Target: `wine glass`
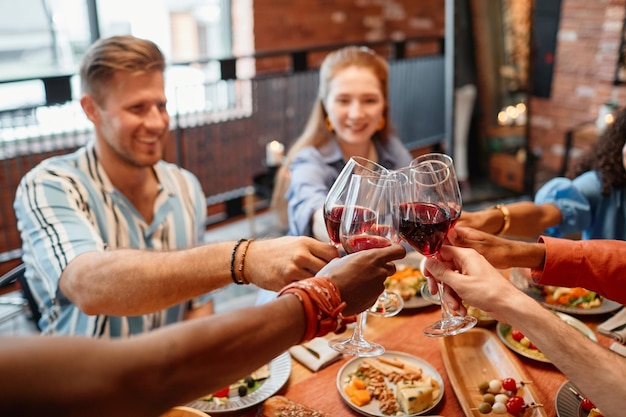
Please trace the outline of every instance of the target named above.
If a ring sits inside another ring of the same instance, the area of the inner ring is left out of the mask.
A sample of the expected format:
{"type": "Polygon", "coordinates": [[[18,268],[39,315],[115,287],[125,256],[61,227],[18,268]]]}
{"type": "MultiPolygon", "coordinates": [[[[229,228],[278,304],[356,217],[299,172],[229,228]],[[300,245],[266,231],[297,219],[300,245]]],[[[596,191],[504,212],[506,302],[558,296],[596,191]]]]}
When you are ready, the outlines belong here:
{"type": "MultiPolygon", "coordinates": [[[[434,159],[414,164],[402,171],[408,176],[407,186],[401,187],[402,193],[399,213],[399,235],[412,247],[427,257],[436,257],[445,239],[451,223],[451,210],[449,202],[455,200],[450,195],[454,187],[452,182],[456,181],[446,163],[439,160],[434,159]]],[[[447,336],[457,334],[474,327],[477,322],[476,318],[469,316],[456,316],[451,313],[446,303],[441,301],[442,319],[424,329],[424,333],[428,336],[447,336]]],[[[438,282],[439,293],[443,295],[443,284],[438,282]]]]}
{"type": "MultiPolygon", "coordinates": [[[[352,174],[344,206],[340,228],[340,240],[345,251],[349,254],[368,249],[386,247],[398,242],[397,222],[398,217],[393,211],[397,206],[393,201],[392,190],[396,182],[386,175],[378,176],[352,174]]],[[[353,334],[350,338],[331,340],[329,344],[333,348],[343,353],[358,356],[377,356],[383,354],[385,350],[383,346],[365,340],[363,336],[363,326],[367,312],[361,312],[358,316],[353,334]]]]}
{"type": "Polygon", "coordinates": [[[363,157],[354,156],[350,158],[341,171],[331,187],[325,199],[323,210],[324,220],[329,238],[332,244],[341,250],[342,246],[339,236],[339,232],[343,209],[350,180],[352,174],[362,175],[367,174],[376,176],[388,173],[387,169],[380,165],[363,157]]]}
{"type": "MultiPolygon", "coordinates": [[[[339,249],[343,249],[339,231],[348,189],[352,175],[365,175],[377,177],[389,174],[388,170],[382,166],[372,161],[362,157],[352,156],[349,160],[339,174],[329,191],[325,200],[323,211],[325,224],[330,241],[339,249]]],[[[385,290],[380,296],[377,301],[368,311],[374,315],[388,317],[398,314],[404,306],[404,302],[400,295],[385,290]]]]}
{"type": "Polygon", "coordinates": [[[435,171],[434,174],[442,179],[441,185],[443,189],[442,191],[449,207],[450,211],[450,230],[454,227],[462,212],[462,198],[453,160],[449,155],[441,153],[429,153],[416,158],[411,162],[411,166],[416,166],[425,162],[430,164],[431,168],[435,171]],[[450,180],[445,180],[447,173],[449,169],[450,176],[450,180]],[[444,165],[437,163],[442,162],[444,165]]]}

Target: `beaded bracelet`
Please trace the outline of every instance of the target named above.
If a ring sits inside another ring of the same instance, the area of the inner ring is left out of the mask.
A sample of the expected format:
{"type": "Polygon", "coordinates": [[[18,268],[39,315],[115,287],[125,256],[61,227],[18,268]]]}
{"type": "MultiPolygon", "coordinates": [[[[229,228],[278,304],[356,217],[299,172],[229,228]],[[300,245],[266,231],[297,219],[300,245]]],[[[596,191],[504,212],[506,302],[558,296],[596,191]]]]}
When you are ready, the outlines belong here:
{"type": "Polygon", "coordinates": [[[303,336],[299,343],[302,343],[317,337],[323,336],[330,332],[339,333],[345,331],[347,324],[355,321],[357,316],[352,316],[344,317],[341,313],[347,304],[341,300],[338,288],[332,279],[325,277],[315,277],[292,283],[282,289],[278,295],[279,297],[285,294],[293,294],[302,302],[306,318],[306,328],[303,336]]]}
{"type": "Polygon", "coordinates": [[[232,280],[235,284],[240,285],[246,284],[244,283],[246,282],[238,280],[235,274],[235,263],[236,253],[239,247],[243,242],[247,241],[248,240],[244,238],[241,238],[236,242],[234,246],[231,254],[230,271],[232,280]]]}
{"type": "Polygon", "coordinates": [[[240,278],[240,282],[247,285],[250,282],[245,278],[243,270],[245,259],[249,245],[254,241],[253,237],[245,242],[245,245],[243,246],[241,258],[238,270],[240,278]]]}

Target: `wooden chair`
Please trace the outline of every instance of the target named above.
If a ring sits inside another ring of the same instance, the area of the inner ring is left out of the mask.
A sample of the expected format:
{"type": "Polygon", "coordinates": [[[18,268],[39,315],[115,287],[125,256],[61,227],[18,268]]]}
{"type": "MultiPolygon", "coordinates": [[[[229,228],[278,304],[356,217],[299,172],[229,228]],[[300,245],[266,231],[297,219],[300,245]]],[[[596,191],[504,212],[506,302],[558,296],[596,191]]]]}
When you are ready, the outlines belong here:
{"type": "Polygon", "coordinates": [[[159,417],[210,417],[209,415],[199,410],[190,407],[182,406],[178,406],[169,410],[159,417]]]}

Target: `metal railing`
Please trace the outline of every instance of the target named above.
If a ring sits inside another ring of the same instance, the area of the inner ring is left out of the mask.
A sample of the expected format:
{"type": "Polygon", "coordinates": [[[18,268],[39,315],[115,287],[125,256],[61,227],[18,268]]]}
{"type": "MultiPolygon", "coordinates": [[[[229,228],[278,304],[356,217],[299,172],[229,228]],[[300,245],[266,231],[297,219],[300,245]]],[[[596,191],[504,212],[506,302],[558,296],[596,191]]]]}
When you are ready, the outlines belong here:
{"type": "MultiPolygon", "coordinates": [[[[173,104],[171,127],[173,140],[166,150],[165,159],[175,162],[194,173],[201,181],[209,205],[240,198],[250,193],[253,177],[267,170],[265,163],[265,145],[273,140],[279,140],[288,147],[302,130],[317,94],[318,74],[317,68],[304,68],[309,53],[317,50],[257,54],[260,59],[288,54],[291,65],[287,71],[263,74],[247,79],[233,79],[234,60],[222,60],[222,80],[203,84],[179,87],[169,99],[173,104]]],[[[92,128],[76,114],[77,103],[70,102],[47,109],[48,114],[65,106],[70,116],[58,131],[43,132],[37,120],[38,109],[15,110],[15,119],[8,111],[0,115],[0,191],[3,200],[0,206],[0,262],[19,257],[21,244],[12,207],[16,187],[21,177],[38,162],[53,155],[67,153],[80,146],[93,136],[92,128]],[[21,135],[15,135],[15,129],[20,129],[21,135]]],[[[396,133],[410,150],[442,143],[445,133],[444,55],[441,46],[441,40],[437,39],[432,53],[410,58],[403,57],[408,47],[408,42],[387,42],[390,71],[389,100],[391,122],[396,133]]],[[[343,45],[324,46],[324,50],[333,50],[343,45]]],[[[425,42],[432,43],[434,39],[428,38],[425,42]]]]}

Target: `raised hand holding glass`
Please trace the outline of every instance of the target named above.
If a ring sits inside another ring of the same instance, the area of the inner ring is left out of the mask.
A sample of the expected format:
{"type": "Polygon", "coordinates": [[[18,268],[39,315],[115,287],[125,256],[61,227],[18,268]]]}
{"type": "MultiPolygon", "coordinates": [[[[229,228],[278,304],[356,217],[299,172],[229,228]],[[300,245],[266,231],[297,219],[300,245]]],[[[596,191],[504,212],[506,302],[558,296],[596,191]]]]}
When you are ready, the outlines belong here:
{"type": "Polygon", "coordinates": [[[350,180],[353,174],[360,175],[368,175],[379,176],[383,174],[387,174],[388,170],[382,166],[365,158],[355,156],[350,158],[339,174],[329,191],[326,197],[323,210],[324,214],[324,220],[330,241],[338,248],[343,247],[339,238],[339,229],[346,198],[348,188],[350,184],[350,180]]]}
{"type": "MultiPolygon", "coordinates": [[[[324,207],[324,216],[326,228],[331,242],[339,249],[343,248],[339,235],[339,229],[344,208],[348,189],[352,176],[355,175],[367,176],[376,178],[390,174],[388,170],[382,166],[372,161],[362,157],[355,156],[350,158],[339,174],[329,191],[325,200],[324,207]]],[[[384,291],[375,304],[369,311],[370,314],[387,317],[398,314],[402,310],[404,303],[400,295],[390,292],[384,291]]],[[[395,182],[387,182],[386,185],[395,185],[395,182]]]]}
{"type": "MultiPolygon", "coordinates": [[[[417,163],[404,170],[409,180],[404,190],[403,202],[400,206],[399,232],[401,237],[410,245],[425,256],[430,257],[435,257],[442,245],[451,226],[451,212],[460,215],[460,192],[458,200],[454,190],[458,190],[458,182],[455,188],[456,178],[446,163],[436,159],[417,163]]],[[[423,330],[427,336],[445,336],[457,334],[474,327],[477,321],[473,316],[456,316],[451,313],[446,303],[441,302],[442,319],[423,330]]],[[[438,289],[441,297],[443,293],[443,284],[438,283],[438,289]]]]}
{"type": "MultiPolygon", "coordinates": [[[[346,253],[352,253],[369,249],[385,247],[398,242],[398,238],[396,225],[397,217],[393,212],[394,208],[391,192],[395,182],[386,176],[352,175],[344,207],[340,229],[340,240],[346,253]]],[[[366,312],[361,312],[357,320],[354,332],[350,338],[331,340],[330,346],[343,353],[358,356],[378,356],[385,352],[381,345],[366,341],[363,335],[363,328],[366,312]]],[[[400,297],[391,292],[388,296],[395,296],[402,302],[400,297]]]]}

